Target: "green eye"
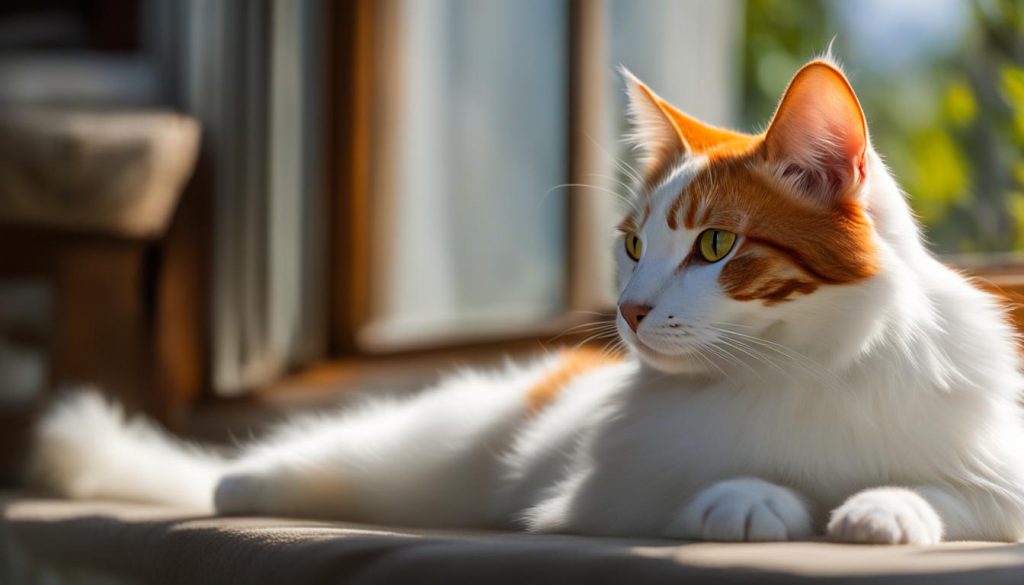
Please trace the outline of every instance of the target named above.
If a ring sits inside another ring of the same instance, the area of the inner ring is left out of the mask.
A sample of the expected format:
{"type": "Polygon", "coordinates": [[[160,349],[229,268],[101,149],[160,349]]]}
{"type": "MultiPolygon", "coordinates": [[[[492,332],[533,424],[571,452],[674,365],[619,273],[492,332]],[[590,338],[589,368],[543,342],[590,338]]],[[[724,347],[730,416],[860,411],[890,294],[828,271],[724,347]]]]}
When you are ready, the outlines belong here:
{"type": "Polygon", "coordinates": [[[736,234],[728,231],[715,229],[707,229],[698,236],[697,249],[701,258],[708,263],[713,263],[718,261],[725,257],[731,250],[736,240],[736,234]]]}
{"type": "Polygon", "coordinates": [[[639,261],[643,249],[643,245],[641,240],[637,234],[630,232],[625,235],[624,242],[625,250],[628,256],[634,261],[639,261]]]}

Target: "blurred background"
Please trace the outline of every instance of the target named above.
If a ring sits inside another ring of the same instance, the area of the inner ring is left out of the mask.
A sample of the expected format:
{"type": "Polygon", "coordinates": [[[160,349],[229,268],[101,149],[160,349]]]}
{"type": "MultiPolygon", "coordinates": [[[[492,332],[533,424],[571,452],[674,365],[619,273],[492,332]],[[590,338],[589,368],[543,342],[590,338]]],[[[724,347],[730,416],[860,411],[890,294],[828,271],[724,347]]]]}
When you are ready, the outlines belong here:
{"type": "Polygon", "coordinates": [[[613,305],[610,235],[635,172],[623,135],[623,89],[614,69],[622,63],[680,108],[708,122],[749,131],[763,129],[793,72],[832,43],[865,106],[874,144],[900,180],[936,251],[1011,290],[1024,282],[1016,255],[1024,246],[1024,4],[1021,0],[338,0],[4,0],[0,5],[0,468],[9,476],[24,447],[25,430],[56,387],[89,382],[182,432],[215,435],[249,405],[272,410],[298,396],[333,397],[350,387],[415,387],[448,365],[588,340],[588,323],[607,318],[613,305]]]}

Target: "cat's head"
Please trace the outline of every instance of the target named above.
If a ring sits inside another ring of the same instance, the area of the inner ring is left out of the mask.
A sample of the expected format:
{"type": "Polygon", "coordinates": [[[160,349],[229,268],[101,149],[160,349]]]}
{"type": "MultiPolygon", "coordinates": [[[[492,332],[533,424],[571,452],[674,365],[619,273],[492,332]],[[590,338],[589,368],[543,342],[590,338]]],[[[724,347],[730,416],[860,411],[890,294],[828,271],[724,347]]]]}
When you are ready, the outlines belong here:
{"type": "Polygon", "coordinates": [[[633,211],[620,223],[616,251],[620,295],[617,322],[621,337],[648,363],[666,372],[702,371],[738,363],[757,367],[756,356],[766,357],[786,346],[812,350],[818,336],[835,336],[834,329],[849,328],[851,335],[861,326],[861,315],[879,301],[868,284],[878,276],[882,265],[877,223],[869,208],[872,173],[885,173],[870,145],[864,114],[851,86],[839,68],[827,60],[816,60],[803,67],[792,79],[765,133],[748,135],[703,124],[673,107],[625,70],[636,144],[642,152],[642,182],[633,211]]]}

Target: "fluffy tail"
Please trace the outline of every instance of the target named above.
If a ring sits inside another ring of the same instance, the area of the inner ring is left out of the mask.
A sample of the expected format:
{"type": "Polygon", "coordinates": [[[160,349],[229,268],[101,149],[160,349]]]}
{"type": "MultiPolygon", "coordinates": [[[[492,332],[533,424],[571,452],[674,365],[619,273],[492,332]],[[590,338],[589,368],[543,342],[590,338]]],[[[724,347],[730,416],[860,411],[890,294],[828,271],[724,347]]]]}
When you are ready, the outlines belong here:
{"type": "Polygon", "coordinates": [[[121,407],[108,401],[95,392],[87,391],[74,394],[56,404],[37,427],[35,448],[29,467],[30,480],[37,485],[74,499],[108,499],[167,504],[207,512],[212,511],[214,488],[226,464],[225,458],[179,440],[142,419],[127,417],[121,407]]]}

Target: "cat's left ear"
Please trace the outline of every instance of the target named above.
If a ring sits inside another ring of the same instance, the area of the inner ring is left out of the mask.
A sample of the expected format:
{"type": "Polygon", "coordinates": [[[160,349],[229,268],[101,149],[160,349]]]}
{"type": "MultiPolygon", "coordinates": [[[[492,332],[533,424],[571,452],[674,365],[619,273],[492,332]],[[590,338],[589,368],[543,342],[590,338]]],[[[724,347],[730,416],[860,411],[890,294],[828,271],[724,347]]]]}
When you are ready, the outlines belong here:
{"type": "Polygon", "coordinates": [[[620,71],[627,85],[630,112],[633,125],[632,140],[643,153],[642,161],[644,180],[648,185],[657,183],[672,166],[676,162],[690,156],[704,155],[733,145],[741,149],[752,141],[752,136],[704,123],[686,114],[659,96],[623,67],[620,71]]]}
{"type": "Polygon", "coordinates": [[[672,165],[688,155],[690,148],[673,118],[671,106],[656,94],[645,84],[624,67],[620,67],[620,72],[626,84],[630,120],[633,131],[629,137],[641,154],[640,161],[644,183],[651,184],[657,182],[672,165]]]}
{"type": "Polygon", "coordinates": [[[830,204],[855,196],[865,179],[868,138],[865,118],[857,97],[845,76],[835,65],[823,60],[817,60],[805,65],[793,78],[766,133],[764,145],[767,160],[774,166],[781,179],[806,195],[830,204]]]}

